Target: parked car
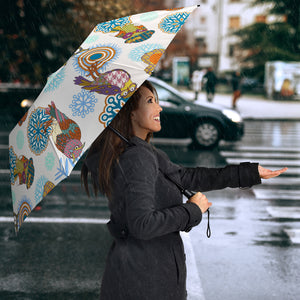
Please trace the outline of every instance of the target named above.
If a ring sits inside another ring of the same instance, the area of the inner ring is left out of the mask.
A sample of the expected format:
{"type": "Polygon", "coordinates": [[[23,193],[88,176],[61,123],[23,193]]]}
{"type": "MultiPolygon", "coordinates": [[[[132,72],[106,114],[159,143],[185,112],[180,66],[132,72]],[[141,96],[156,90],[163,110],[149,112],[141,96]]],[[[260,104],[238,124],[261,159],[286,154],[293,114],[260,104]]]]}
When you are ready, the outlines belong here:
{"type": "Polygon", "coordinates": [[[187,96],[166,83],[154,77],[150,77],[149,80],[157,90],[160,105],[163,109],[160,115],[162,130],[154,134],[154,138],[171,138],[182,139],[191,138],[193,144],[198,147],[205,148],[211,148],[217,146],[220,140],[231,141],[236,141],[241,139],[244,133],[244,125],[241,116],[237,111],[212,103],[198,103],[186,100],[187,96]]]}

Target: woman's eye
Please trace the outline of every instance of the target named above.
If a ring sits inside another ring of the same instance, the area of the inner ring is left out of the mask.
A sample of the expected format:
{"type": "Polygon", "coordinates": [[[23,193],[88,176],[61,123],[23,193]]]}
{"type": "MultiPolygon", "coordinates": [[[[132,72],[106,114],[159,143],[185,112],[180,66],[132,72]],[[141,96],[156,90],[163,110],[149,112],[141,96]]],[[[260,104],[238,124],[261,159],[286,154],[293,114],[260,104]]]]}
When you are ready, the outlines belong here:
{"type": "Polygon", "coordinates": [[[153,101],[153,99],[151,97],[149,100],[148,98],[148,103],[152,103],[153,101]]]}

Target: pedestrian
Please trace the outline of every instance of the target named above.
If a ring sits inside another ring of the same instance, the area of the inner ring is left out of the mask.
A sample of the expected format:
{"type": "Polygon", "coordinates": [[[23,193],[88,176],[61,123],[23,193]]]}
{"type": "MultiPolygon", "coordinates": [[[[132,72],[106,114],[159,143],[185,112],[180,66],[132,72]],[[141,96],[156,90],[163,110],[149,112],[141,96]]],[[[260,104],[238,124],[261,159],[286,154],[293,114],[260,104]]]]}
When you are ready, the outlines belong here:
{"type": "Polygon", "coordinates": [[[149,143],[153,132],[161,130],[160,115],[162,109],[159,104],[156,92],[152,85],[146,81],[127,102],[110,124],[98,137],[92,145],[82,167],[82,180],[88,195],[88,174],[91,174],[93,187],[95,194],[99,192],[107,196],[111,215],[108,228],[114,239],[108,255],[102,280],[100,296],[100,300],[141,300],[148,299],[181,300],[186,299],[186,272],[184,248],[179,232],[189,230],[200,223],[202,216],[212,204],[201,192],[228,187],[248,187],[261,182],[261,178],[274,177],[280,174],[286,170],[271,171],[261,167],[256,163],[243,163],[239,165],[222,168],[185,168],[172,163],[164,152],[156,148],[149,143]],[[184,204],[181,193],[177,187],[166,175],[177,181],[183,186],[192,190],[199,191],[184,204]],[[116,130],[122,134],[123,138],[118,137],[116,130]]]}
{"type": "Polygon", "coordinates": [[[205,87],[206,91],[207,99],[208,102],[212,102],[214,97],[215,91],[215,87],[217,83],[217,78],[214,72],[212,67],[209,67],[207,70],[206,74],[203,76],[203,80],[205,87]]]}
{"type": "Polygon", "coordinates": [[[240,88],[241,82],[241,76],[239,71],[236,71],[235,73],[234,71],[231,81],[233,92],[232,104],[232,108],[236,109],[236,103],[238,99],[241,95],[241,86],[240,88]]]}
{"type": "Polygon", "coordinates": [[[198,95],[201,89],[201,85],[203,77],[203,71],[195,70],[192,75],[192,83],[193,89],[195,93],[195,101],[199,100],[198,99],[198,95]]]}

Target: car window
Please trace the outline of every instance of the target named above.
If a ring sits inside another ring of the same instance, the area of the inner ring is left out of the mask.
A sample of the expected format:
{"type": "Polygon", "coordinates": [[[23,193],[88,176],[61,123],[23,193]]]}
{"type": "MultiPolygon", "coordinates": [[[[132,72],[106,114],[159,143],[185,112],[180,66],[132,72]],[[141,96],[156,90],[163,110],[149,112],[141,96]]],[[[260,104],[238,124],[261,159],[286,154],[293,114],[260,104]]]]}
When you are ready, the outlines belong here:
{"type": "Polygon", "coordinates": [[[176,107],[179,106],[169,101],[165,101],[159,100],[159,105],[162,107],[178,108],[176,107]]]}
{"type": "Polygon", "coordinates": [[[181,103],[181,102],[180,98],[168,90],[160,86],[153,83],[158,95],[160,105],[166,107],[176,107],[180,105],[181,103]]]}

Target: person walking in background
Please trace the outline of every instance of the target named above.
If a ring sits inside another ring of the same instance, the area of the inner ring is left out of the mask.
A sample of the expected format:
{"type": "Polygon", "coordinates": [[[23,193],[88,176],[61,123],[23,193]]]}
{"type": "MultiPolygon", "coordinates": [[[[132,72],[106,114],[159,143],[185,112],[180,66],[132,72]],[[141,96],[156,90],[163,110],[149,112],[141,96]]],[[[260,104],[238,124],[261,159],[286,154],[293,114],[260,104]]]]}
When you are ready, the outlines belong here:
{"type": "Polygon", "coordinates": [[[237,71],[233,74],[231,82],[233,91],[232,106],[232,108],[236,109],[236,103],[238,99],[241,95],[241,87],[240,89],[241,79],[240,73],[241,72],[237,71]]]}
{"type": "Polygon", "coordinates": [[[201,70],[202,71],[196,70],[195,70],[192,75],[192,83],[193,89],[195,93],[195,102],[198,98],[198,95],[201,90],[202,86],[203,77],[205,73],[205,71],[201,70]]]}
{"type": "Polygon", "coordinates": [[[217,78],[214,72],[213,71],[212,67],[209,67],[207,70],[206,74],[203,77],[203,82],[205,85],[206,93],[208,102],[212,102],[214,97],[215,91],[215,86],[217,83],[217,78]]]}

